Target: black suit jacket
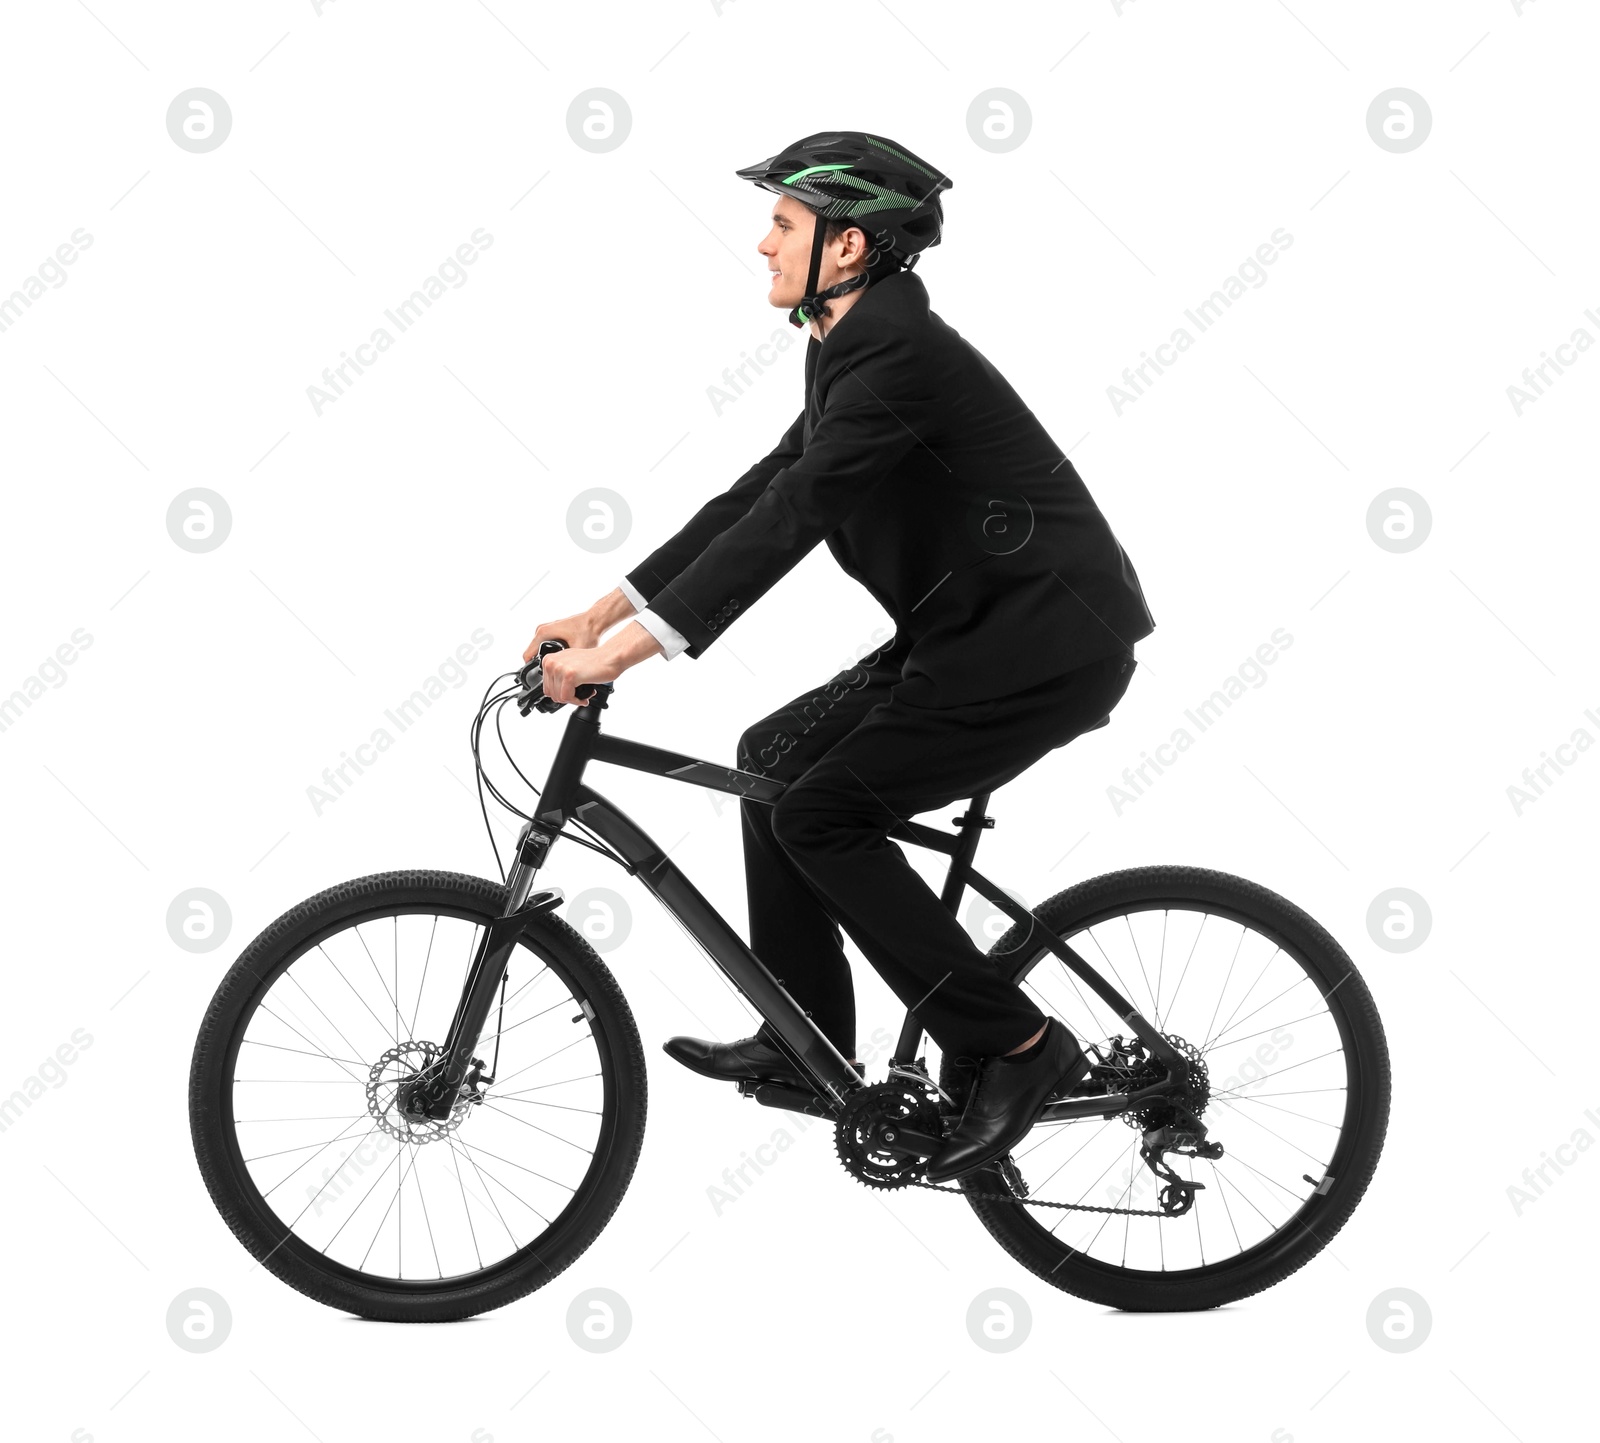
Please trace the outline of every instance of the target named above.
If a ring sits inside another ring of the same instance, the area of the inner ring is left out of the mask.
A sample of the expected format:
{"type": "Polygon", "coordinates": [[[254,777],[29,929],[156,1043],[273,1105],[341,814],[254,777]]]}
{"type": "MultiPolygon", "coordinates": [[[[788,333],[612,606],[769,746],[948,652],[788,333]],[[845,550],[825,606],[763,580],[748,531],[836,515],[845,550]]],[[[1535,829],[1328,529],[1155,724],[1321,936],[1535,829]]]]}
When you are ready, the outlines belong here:
{"type": "Polygon", "coordinates": [[[688,638],[687,655],[697,657],[821,540],[846,573],[865,586],[894,620],[897,647],[907,647],[900,693],[926,706],[1000,697],[1125,649],[1155,629],[1134,568],[1069,460],[994,366],[930,309],[926,287],[914,272],[899,272],[874,283],[806,355],[807,406],[775,448],[627,575],[656,612],[688,638]]]}

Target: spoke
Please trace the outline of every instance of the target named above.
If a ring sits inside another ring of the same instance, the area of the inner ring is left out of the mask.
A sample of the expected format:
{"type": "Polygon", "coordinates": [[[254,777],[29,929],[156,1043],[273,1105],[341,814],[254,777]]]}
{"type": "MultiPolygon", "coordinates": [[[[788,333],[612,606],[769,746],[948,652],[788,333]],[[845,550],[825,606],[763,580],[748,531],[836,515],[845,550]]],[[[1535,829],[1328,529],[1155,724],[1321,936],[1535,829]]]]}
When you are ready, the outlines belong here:
{"type": "MultiPolygon", "coordinates": [[[[468,1153],[468,1162],[477,1174],[492,1207],[506,1231],[514,1252],[520,1249],[515,1237],[511,1231],[493,1195],[493,1191],[488,1186],[488,1179],[474,1158],[468,1153]]],[[[459,1158],[461,1147],[454,1138],[447,1134],[446,1141],[458,1158],[457,1166],[459,1167],[459,1158]]]]}
{"type": "MultiPolygon", "coordinates": [[[[1314,1063],[1330,1056],[1342,1055],[1342,1047],[1335,1047],[1326,1052],[1285,1067],[1279,1068],[1268,1074],[1264,1074],[1262,1080],[1272,1076],[1281,1076],[1289,1071],[1314,1063]]],[[[1227,1094],[1220,1093],[1213,1096],[1221,1097],[1227,1094]]],[[[1342,1088],[1333,1090],[1347,1090],[1342,1088]]],[[[1229,1088],[1228,1092],[1235,1091],[1229,1088]]]]}
{"type": "Polygon", "coordinates": [[[1218,994],[1217,1002],[1214,1008],[1212,1017],[1207,1025],[1207,1036],[1211,1031],[1215,1024],[1217,1015],[1236,966],[1243,942],[1250,929],[1240,923],[1240,932],[1238,941],[1221,989],[1218,994]]]}
{"type": "MultiPolygon", "coordinates": [[[[314,1142],[241,1159],[244,1163],[248,1164],[311,1149],[319,1149],[325,1147],[327,1143],[318,1143],[314,1142]]],[[[338,1141],[337,1137],[330,1141],[338,1141]]],[[[349,1130],[347,1125],[345,1132],[349,1130]]]]}
{"type": "Polygon", "coordinates": [[[397,1047],[399,1043],[399,1026],[400,1016],[398,1002],[389,989],[373,956],[357,923],[352,928],[368,957],[376,976],[394,1010],[395,1020],[390,1032],[397,1047]]]}
{"type": "Polygon", "coordinates": [[[1273,1032],[1320,1016],[1331,1016],[1330,1009],[1322,1008],[1312,1013],[1278,1023],[1255,1033],[1231,1039],[1229,1045],[1234,1046],[1257,1037],[1269,1035],[1273,1032]]]}
{"type": "Polygon", "coordinates": [[[1088,934],[1105,960],[1120,988],[1124,997],[1128,999],[1131,1005],[1131,989],[1127,987],[1099,940],[1090,929],[1088,934]]]}
{"type": "Polygon", "coordinates": [[[379,1027],[382,1034],[386,1037],[390,1036],[390,1031],[382,1022],[363,996],[356,990],[331,956],[319,942],[317,949],[325,958],[344,982],[346,986],[373,1018],[379,1027]]]}
{"type": "MultiPolygon", "coordinates": [[[[1327,1088],[1294,1090],[1286,1092],[1244,1094],[1240,1089],[1230,1089],[1212,1094],[1212,1098],[1235,1097],[1241,1100],[1256,1100],[1260,1098],[1276,1096],[1304,1095],[1329,1092],[1347,1092],[1347,1087],[1331,1087],[1327,1088]]],[[[1277,1074],[1266,1074],[1269,1076],[1277,1074]]]]}
{"type": "MultiPolygon", "coordinates": [[[[1080,1250],[1086,1253],[1094,1246],[1100,1235],[1116,1214],[1106,1213],[1100,1215],[1100,1220],[1094,1232],[1080,1250]]],[[[1122,1260],[1122,1265],[1126,1266],[1126,1252],[1128,1240],[1128,1227],[1131,1222],[1131,1215],[1125,1215],[1124,1227],[1125,1231],[1122,1260]]],[[[1118,1206],[1128,1199],[1132,1185],[1132,1174],[1118,1200],[1118,1206]]]]}
{"type": "Polygon", "coordinates": [[[342,1113],[330,1115],[319,1115],[299,1117],[286,1117],[259,1119],[234,1119],[235,1126],[264,1123],[302,1122],[332,1120],[340,1120],[350,1118],[350,1114],[342,1113]]]}
{"type": "MultiPolygon", "coordinates": [[[[337,1171],[330,1173],[329,1178],[325,1180],[320,1188],[312,1196],[301,1210],[291,1222],[287,1226],[291,1232],[295,1225],[304,1214],[322,1194],[337,1175],[337,1171]]],[[[309,1162],[315,1161],[315,1156],[300,1165],[288,1174],[277,1184],[270,1190],[262,1195],[264,1199],[270,1196],[270,1192],[275,1190],[302,1168],[308,1165],[309,1162]]],[[[374,1133],[381,1131],[375,1124],[366,1134],[362,1134],[356,1141],[357,1147],[374,1133]]],[[[331,1140],[326,1146],[332,1146],[334,1142],[340,1141],[344,1134],[331,1140]]],[[[361,1119],[357,1119],[357,1123],[352,1125],[358,1125],[361,1119]]]]}
{"type": "Polygon", "coordinates": [[[489,1036],[499,1037],[560,1007],[577,1005],[574,999],[568,999],[560,1000],[548,1007],[503,1029],[489,1036]]]}
{"type": "Polygon", "coordinates": [[[1298,1204],[1304,1204],[1309,1198],[1296,1193],[1290,1188],[1251,1165],[1235,1151],[1227,1153],[1229,1160],[1238,1163],[1256,1175],[1289,1195],[1298,1204]]]}
{"type": "Polygon", "coordinates": [[[544,1062],[582,1041],[592,1037],[592,1033],[586,1032],[579,1037],[541,1059],[522,1068],[500,1081],[507,1082],[540,1065],[544,1062]]]}
{"type": "Polygon", "coordinates": [[[1264,1106],[1321,1126],[1330,1127],[1337,1131],[1341,1131],[1341,1125],[1337,1124],[1270,1103],[1264,1101],[1258,1097],[1246,1094],[1242,1094],[1235,1097],[1221,1100],[1232,1102],[1257,1102],[1264,1106]]]}
{"type": "MultiPolygon", "coordinates": [[[[1231,1027],[1234,1017],[1252,992],[1272,963],[1281,951],[1281,947],[1275,946],[1272,954],[1270,954],[1266,962],[1243,996],[1235,1006],[1234,1010],[1224,1024],[1223,1031],[1225,1032],[1231,1027]]],[[[1202,1044],[1203,1052],[1205,1044],[1202,1044]]]]}
{"type": "MultiPolygon", "coordinates": [[[[1037,1184],[1035,1189],[1046,1186],[1062,1169],[1069,1164],[1088,1147],[1104,1135],[1106,1128],[1117,1118],[1104,1118],[1089,1137],[1045,1178],[1037,1184]]],[[[1049,1141],[1047,1136],[1039,1145],[1049,1141]]],[[[1035,1148],[1029,1148],[1028,1152],[1033,1152],[1035,1148]]],[[[1015,1160],[1020,1164],[1021,1156],[1015,1160]]],[[[1063,1135],[1059,1131],[1054,1135],[1063,1135]]],[[[1023,1157],[1029,1155],[1024,1152],[1023,1157]]]]}
{"type": "Polygon", "coordinates": [[[398,1162],[404,1151],[403,1146],[397,1146],[395,1154],[371,1182],[361,1198],[329,1240],[319,1251],[325,1256],[344,1229],[354,1218],[369,1197],[373,1196],[391,1168],[398,1162]]]}
{"type": "Polygon", "coordinates": [[[479,1269],[483,1270],[483,1262],[474,1227],[459,1164],[459,1154],[452,1147],[451,1155],[458,1181],[463,1208],[479,1269]]]}
{"type": "Polygon", "coordinates": [[[1217,1195],[1221,1198],[1228,1221],[1236,1239],[1237,1249],[1240,1253],[1244,1251],[1244,1245],[1240,1236],[1227,1199],[1226,1191],[1221,1187],[1220,1175],[1216,1173],[1214,1162],[1208,1159],[1208,1163],[1212,1166],[1214,1180],[1218,1181],[1217,1195]]]}
{"type": "Polygon", "coordinates": [[[425,1224],[435,1259],[437,1275],[443,1280],[442,1264],[438,1255],[436,1242],[431,1225],[431,1221],[426,1206],[425,1196],[422,1191],[420,1179],[420,1168],[414,1167],[412,1171],[413,1180],[417,1188],[419,1201],[422,1207],[425,1224]]]}
{"type": "MultiPolygon", "coordinates": [[[[1111,1160],[1102,1171],[1079,1196],[1075,1201],[1081,1203],[1098,1181],[1117,1164],[1118,1157],[1114,1154],[1111,1160]]],[[[1104,1219],[1087,1245],[1092,1246],[1105,1226],[1115,1214],[1107,1213],[1102,1215],[1104,1219]]],[[[1131,1193],[1133,1179],[1136,1174],[1135,1170],[1130,1166],[1129,1178],[1124,1190],[1119,1199],[1128,1197],[1131,1193]]],[[[1057,1227],[1069,1217],[1070,1213],[1063,1211],[1061,1218],[1049,1230],[1053,1236],[1057,1227]]],[[[1130,1145],[1127,1155],[1131,1164],[1138,1141],[1137,1137],[1130,1145]]]]}
{"type": "Polygon", "coordinates": [[[497,1099],[502,1101],[521,1096],[526,1093],[561,1085],[580,1080],[585,1080],[602,1076],[600,1072],[592,1074],[584,1074],[577,1077],[544,1084],[539,1084],[529,1088],[521,1089],[511,1093],[501,1093],[497,1091],[494,1095],[497,1099]]]}
{"type": "Polygon", "coordinates": [[[348,1076],[335,1079],[330,1078],[314,1079],[292,1078],[263,1078],[259,1079],[237,1078],[233,1080],[235,1086],[244,1085],[275,1084],[332,1085],[344,1085],[354,1079],[348,1076]]]}
{"type": "Polygon", "coordinates": [[[593,1149],[585,1148],[562,1137],[558,1134],[531,1121],[514,1115],[494,1106],[493,1102],[485,1101],[482,1105],[522,1125],[539,1131],[589,1156],[593,1157],[593,1149]]]}
{"type": "Polygon", "coordinates": [[[1269,1229],[1270,1233],[1275,1233],[1280,1230],[1280,1225],[1273,1223],[1261,1209],[1249,1198],[1232,1178],[1221,1172],[1213,1160],[1212,1165],[1214,1173],[1221,1182],[1233,1187],[1234,1191],[1257,1212],[1269,1229]]]}
{"type": "Polygon", "coordinates": [[[572,1192],[576,1191],[575,1187],[561,1182],[544,1174],[496,1154],[484,1148],[470,1144],[458,1139],[459,1143],[470,1154],[481,1154],[507,1164],[572,1192]]]}
{"type": "MultiPolygon", "coordinates": [[[[289,1052],[297,1054],[316,1057],[333,1062],[348,1073],[348,1068],[344,1064],[349,1063],[359,1067],[361,1063],[352,1059],[337,1058],[322,1052],[309,1052],[303,1049],[296,1049],[277,1044],[270,1044],[247,1037],[241,1040],[241,1045],[251,1045],[289,1052]]],[[[361,1082],[360,1078],[350,1073],[351,1080],[361,1082]]]]}
{"type": "MultiPolygon", "coordinates": [[[[409,1165],[415,1156],[415,1147],[409,1144],[402,1144],[401,1152],[397,1152],[396,1160],[407,1147],[412,1147],[406,1167],[402,1168],[397,1184],[395,1199],[391,1201],[380,1219],[372,1238],[357,1267],[358,1271],[364,1270],[366,1261],[390,1213],[394,1210],[395,1204],[399,1197],[399,1190],[403,1183],[405,1174],[409,1169],[409,1165]]],[[[403,1266],[397,1273],[397,1277],[403,1278],[403,1266]]]]}
{"type": "MultiPolygon", "coordinates": [[[[1166,1273],[1165,1261],[1164,1242],[1166,1230],[1158,1225],[1156,1230],[1160,1268],[1162,1273],[1166,1273]]],[[[1173,994],[1175,1002],[1177,988],[1173,994]]],[[[1182,979],[1180,976],[1180,987],[1182,979]]]]}
{"type": "MultiPolygon", "coordinates": [[[[1307,973],[1301,972],[1295,981],[1248,1013],[1236,1023],[1231,1019],[1229,1024],[1222,1033],[1216,1035],[1208,1040],[1206,1047],[1213,1048],[1220,1045],[1222,1039],[1237,1025],[1241,1025],[1262,1010],[1297,987],[1311,980],[1307,973]]],[[[1314,1013],[1307,1016],[1318,1015],[1314,1013]]],[[[1286,1023],[1280,1025],[1290,1025],[1286,1023]]]]}
{"type": "Polygon", "coordinates": [[[393,995],[395,999],[396,1025],[396,1041],[398,1046],[398,1036],[400,1017],[398,998],[400,991],[398,976],[398,913],[394,913],[393,918],[393,948],[392,952],[394,987],[393,995]]]}
{"type": "MultiPolygon", "coordinates": [[[[1157,996],[1159,996],[1164,979],[1164,961],[1165,945],[1170,917],[1170,909],[1164,908],[1160,950],[1158,964],[1157,996]]],[[[1155,1024],[1158,1031],[1162,1031],[1162,1023],[1159,1014],[1155,1020],[1155,1024]]]]}
{"type": "Polygon", "coordinates": [[[541,963],[540,971],[507,997],[505,1003],[506,1007],[510,1008],[523,993],[528,992],[538,984],[550,971],[548,965],[541,963]]]}
{"type": "Polygon", "coordinates": [[[1202,920],[1197,932],[1188,957],[1168,1005],[1169,1016],[1175,1007],[1178,994],[1185,979],[1205,925],[1211,914],[1207,912],[1202,914],[1202,920]]]}
{"type": "Polygon", "coordinates": [[[291,965],[284,975],[302,994],[323,1017],[345,1045],[349,1051],[353,1052],[362,1050],[353,1044],[333,1020],[309,994],[294,974],[294,969],[291,965]]]}
{"type": "Polygon", "coordinates": [[[1326,1160],[1315,1155],[1287,1138],[1252,1115],[1238,1108],[1237,1104],[1231,1100],[1223,1099],[1224,1105],[1229,1107],[1241,1117],[1277,1138],[1287,1146],[1297,1151],[1326,1170],[1326,1160]]]}
{"type": "MultiPolygon", "coordinates": [[[[315,1160],[322,1153],[318,1152],[294,1168],[268,1190],[262,1194],[264,1200],[302,1169],[315,1160]]],[[[363,1113],[357,1115],[346,1128],[324,1145],[323,1150],[333,1145],[347,1136],[353,1128],[360,1125],[362,1121],[367,1120],[367,1114],[363,1113]]],[[[369,1130],[369,1134],[364,1134],[361,1140],[378,1129],[374,1128],[369,1130]]]]}
{"type": "Polygon", "coordinates": [[[493,1100],[505,1102],[514,1102],[520,1105],[534,1105],[585,1113],[598,1116],[604,1115],[602,1110],[573,1107],[539,1100],[508,1096],[502,1097],[496,1094],[493,1100]]]}
{"type": "Polygon", "coordinates": [[[1124,913],[1123,918],[1140,967],[1141,973],[1146,983],[1147,992],[1151,994],[1153,1015],[1159,1020],[1159,1000],[1149,982],[1148,973],[1142,958],[1142,952],[1139,947],[1131,925],[1131,914],[1124,913]]]}
{"type": "MultiPolygon", "coordinates": [[[[417,1020],[429,965],[431,961],[431,953],[436,934],[439,917],[435,913],[421,979],[419,983],[416,1002],[409,1034],[411,1038],[415,1039],[417,1020]]],[[[474,929],[474,942],[476,937],[476,923],[474,929]]]]}
{"type": "MultiPolygon", "coordinates": [[[[1033,983],[1032,976],[1037,969],[1036,965],[1022,980],[1021,985],[1034,993],[1046,1013],[1061,1018],[1065,1026],[1064,1011],[1046,997],[1042,990],[1033,983]]],[[[1079,1028],[1072,1028],[1074,1034],[1089,1038],[1097,1027],[1093,1011],[1078,992],[1079,999],[1083,1004],[1090,1020],[1087,1026],[1079,1028]]],[[[1076,979],[1069,969],[1061,967],[1058,972],[1050,975],[1064,975],[1072,985],[1074,992],[1078,991],[1076,979]]]]}
{"type": "MultiPolygon", "coordinates": [[[[496,1155],[462,1142],[461,1145],[466,1151],[475,1168],[483,1178],[496,1184],[511,1197],[543,1222],[547,1228],[551,1224],[544,1214],[506,1184],[496,1175],[481,1166],[471,1154],[482,1152],[485,1156],[496,1157],[496,1155]]],[[[497,1158],[498,1161],[509,1162],[509,1160],[497,1158]]],[[[521,1166],[512,1162],[513,1167],[521,1166]]]]}
{"type": "MultiPolygon", "coordinates": [[[[1115,1155],[1094,1179],[1093,1178],[1074,1201],[1081,1204],[1084,1199],[1097,1183],[1115,1166],[1117,1160],[1115,1155]]],[[[1052,1233],[1069,1214],[1063,1210],[1062,1218],[1058,1220],[1057,1224],[1050,1229],[1052,1233]]],[[[1134,1146],[1138,1145],[1136,1138],[1134,1146]]]]}
{"type": "MultiPolygon", "coordinates": [[[[319,1040],[306,1035],[269,1008],[263,999],[259,1007],[317,1050],[317,1055],[339,1063],[343,1067],[344,1060],[335,1057],[324,1048],[319,1040]]],[[[363,1081],[358,1073],[349,1073],[349,1067],[343,1068],[355,1081],[363,1081]]],[[[363,1065],[359,1062],[353,1062],[358,1069],[363,1065]]]]}
{"type": "MultiPolygon", "coordinates": [[[[1199,1208],[1197,1204],[1193,1209],[1196,1227],[1197,1243],[1202,1269],[1205,1265],[1204,1242],[1200,1225],[1199,1208]]],[[[1194,1172],[1193,1159],[1189,1158],[1188,1163],[1189,1180],[1193,1183],[1194,1179],[1194,1172]]],[[[1197,1194],[1192,1192],[1190,1196],[1196,1198],[1196,1205],[1198,1202],[1197,1194]]]]}

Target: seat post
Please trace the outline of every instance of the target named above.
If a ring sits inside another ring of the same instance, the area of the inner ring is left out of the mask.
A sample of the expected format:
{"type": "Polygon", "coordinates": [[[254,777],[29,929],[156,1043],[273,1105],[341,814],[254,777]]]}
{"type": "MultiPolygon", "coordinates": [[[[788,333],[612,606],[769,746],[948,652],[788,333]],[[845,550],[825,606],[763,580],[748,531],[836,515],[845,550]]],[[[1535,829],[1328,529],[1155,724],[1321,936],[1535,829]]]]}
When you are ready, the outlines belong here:
{"type": "MultiPolygon", "coordinates": [[[[994,819],[984,814],[991,792],[985,791],[971,797],[965,814],[952,818],[952,823],[958,827],[958,840],[951,854],[951,859],[941,894],[941,902],[953,915],[957,915],[965,885],[962,873],[972,863],[982,830],[994,827],[994,819]]],[[[893,1054],[893,1062],[904,1065],[914,1061],[921,1043],[923,1029],[912,1013],[908,1012],[893,1054]]]]}

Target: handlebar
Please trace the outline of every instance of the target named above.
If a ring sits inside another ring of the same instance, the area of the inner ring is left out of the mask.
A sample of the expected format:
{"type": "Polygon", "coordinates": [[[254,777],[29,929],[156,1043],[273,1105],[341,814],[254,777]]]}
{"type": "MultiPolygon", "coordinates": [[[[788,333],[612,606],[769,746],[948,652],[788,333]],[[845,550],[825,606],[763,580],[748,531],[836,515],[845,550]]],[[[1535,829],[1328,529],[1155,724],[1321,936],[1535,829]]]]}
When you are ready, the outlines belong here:
{"type": "MultiPolygon", "coordinates": [[[[556,638],[541,642],[535,658],[524,665],[517,673],[522,690],[517,697],[518,711],[525,716],[533,707],[545,713],[555,713],[566,705],[544,695],[542,689],[542,660],[547,654],[567,648],[567,643],[556,638]]],[[[576,689],[576,696],[586,699],[598,696],[603,707],[615,684],[607,683],[580,684],[576,689]]]]}

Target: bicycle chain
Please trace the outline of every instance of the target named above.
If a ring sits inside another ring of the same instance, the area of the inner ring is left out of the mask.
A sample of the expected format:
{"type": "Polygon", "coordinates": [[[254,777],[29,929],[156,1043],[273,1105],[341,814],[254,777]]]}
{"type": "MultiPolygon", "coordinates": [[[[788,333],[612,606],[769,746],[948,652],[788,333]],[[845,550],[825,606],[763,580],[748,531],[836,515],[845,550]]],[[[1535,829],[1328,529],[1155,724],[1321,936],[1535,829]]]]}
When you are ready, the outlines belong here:
{"type": "MultiPolygon", "coordinates": [[[[1131,1209],[1089,1204],[1069,1204],[1040,1199],[1019,1197],[1009,1192],[1002,1196],[996,1196],[996,1200],[1008,1201],[1024,1206],[1037,1206],[1068,1210],[1079,1210],[1117,1214],[1165,1217],[1174,1216],[1160,1209],[1131,1209]]],[[[914,1179],[910,1185],[933,1190],[959,1193],[963,1190],[958,1186],[934,1184],[914,1179]]]]}

